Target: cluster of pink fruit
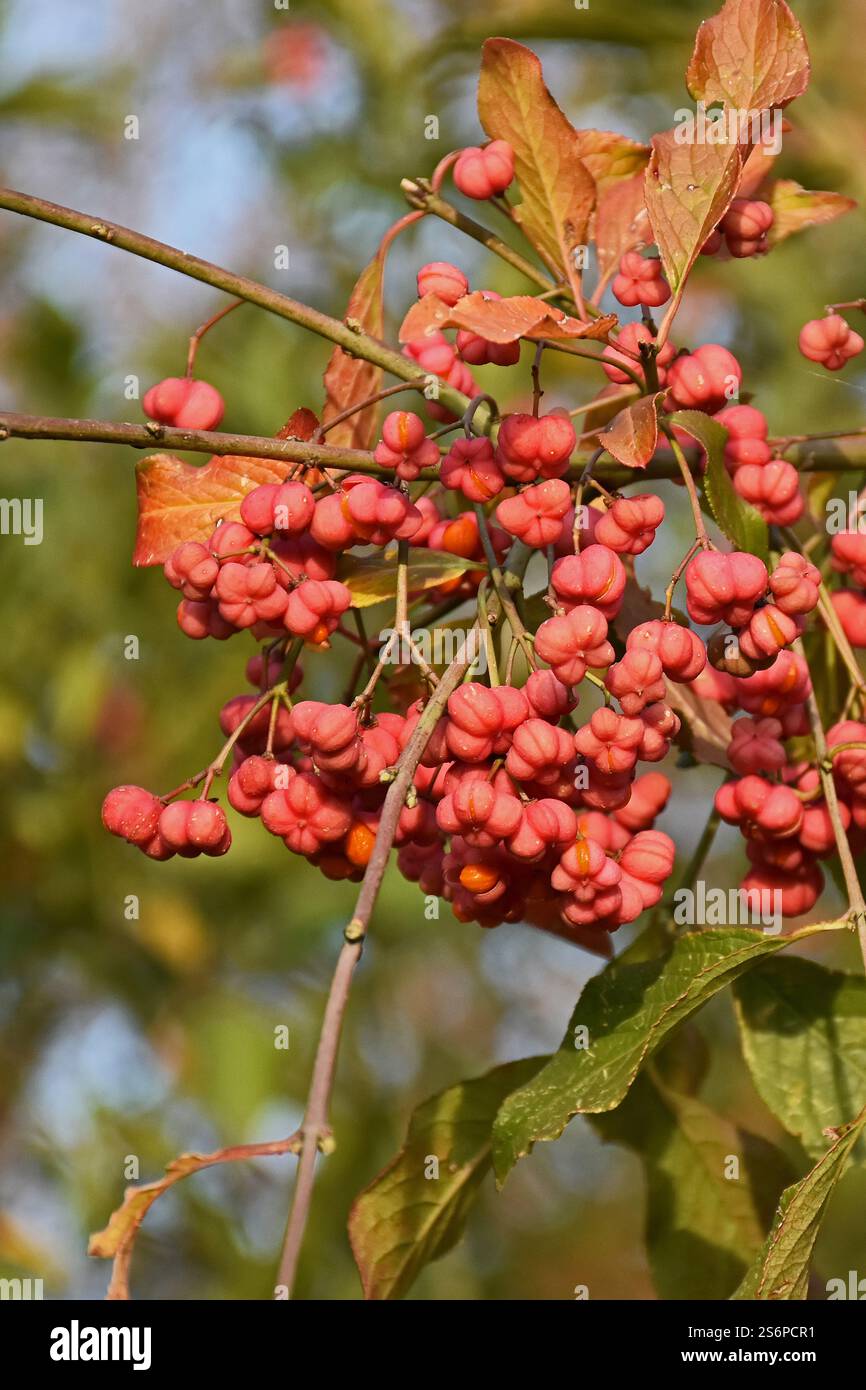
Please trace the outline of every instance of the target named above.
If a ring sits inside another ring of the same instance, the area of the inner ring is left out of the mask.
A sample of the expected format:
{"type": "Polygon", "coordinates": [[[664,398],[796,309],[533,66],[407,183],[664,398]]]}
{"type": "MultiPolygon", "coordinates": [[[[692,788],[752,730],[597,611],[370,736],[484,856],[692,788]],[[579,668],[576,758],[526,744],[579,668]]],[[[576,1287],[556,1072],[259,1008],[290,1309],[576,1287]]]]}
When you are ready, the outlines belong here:
{"type": "MultiPolygon", "coordinates": [[[[588,942],[659,903],[674,863],[674,842],[654,825],[672,790],[662,772],[637,768],[663,760],[681,731],[675,689],[684,686],[733,714],[727,759],[734,772],[716,796],[719,815],[742,830],[750,863],[745,890],[777,889],[789,916],[809,910],[823,885],[819,861],[834,850],[834,832],[817,767],[791,751],[807,732],[808,668],[794,646],[819,600],[820,571],[795,551],[782,553],[770,571],[755,554],[716,551],[700,530],[684,572],[688,615],[706,637],[669,613],[623,626],[623,609],[635,559],[653,543],[666,511],[654,492],[612,496],[598,486],[596,505],[577,510],[571,470],[578,437],[566,411],[535,412],[506,414],[487,435],[471,426],[442,449],[421,414],[400,409],[386,414],[372,459],[379,476],[297,466],[284,482],[256,487],[207,540],[180,544],[165,564],[166,578],[181,593],[178,622],[189,636],[225,638],[246,628],[269,648],[247,664],[255,692],[230,699],[219,718],[227,742],[214,764],[185,787],[205,785],[198,799],[157,798],[140,787],[116,787],[102,808],[105,826],[156,859],[226,852],[231,834],[210,793],[214,776],[233,755],[228,801],[332,877],[359,879],[372,855],[389,785],[435,686],[435,676],[409,693],[381,671],[351,704],[291,699],[302,682],[300,646],[328,647],[353,599],[337,563],[347,550],[404,542],[461,556],[470,568],[425,594],[433,604],[469,598],[514,541],[548,554],[550,614],[525,641],[532,669],[521,687],[492,669],[489,685],[470,677],[450,696],[430,736],[397,823],[394,841],[402,874],[450,902],[458,918],[490,926],[519,919],[588,942]],[[597,706],[580,721],[577,702],[594,686],[597,706]],[[391,710],[374,707],[375,688],[390,696],[391,710]]],[[[649,312],[671,296],[658,258],[632,249],[623,255],[611,288],[619,303],[645,312],[605,341],[600,365],[616,387],[636,380],[663,397],[661,411],[699,410],[726,428],[725,462],[736,492],[775,527],[795,523],[805,508],[796,468],[773,452],[764,414],[738,400],[743,371],[734,355],[718,343],[678,352],[668,339],[659,349],[649,312]]],[[[516,364],[522,346],[458,328],[452,339],[439,329],[405,343],[403,351],[423,372],[474,398],[472,366],[516,364]]],[[[212,387],[189,378],[167,380],[147,393],[144,404],[151,417],[178,428],[213,429],[223,416],[223,401],[212,387]]],[[[460,152],[452,172],[458,190],[470,198],[500,200],[514,177],[514,153],[504,140],[460,152]]],[[[744,258],[765,253],[774,215],[765,203],[739,197],[702,249],[744,258]]],[[[833,538],[833,564],[858,586],[832,596],[847,635],[866,643],[866,536],[847,532],[833,538]]],[[[866,843],[866,753],[845,747],[832,763],[845,826],[866,843]]],[[[801,350],[833,370],[864,346],[841,317],[832,315],[803,329],[801,350]]],[[[471,291],[463,271],[439,260],[418,271],[417,292],[453,310],[471,291]]],[[[846,721],[829,730],[830,747],[863,741],[866,726],[846,721]]],[[[457,418],[433,398],[426,414],[448,426],[457,418]]]]}
{"type": "Polygon", "coordinates": [[[833,534],[831,541],[831,560],[833,569],[849,578],[852,586],[835,590],[831,595],[833,604],[848,639],[855,648],[866,648],[866,532],[857,528],[833,534]]]}
{"type": "MultiPolygon", "coordinates": [[[[812,909],[824,885],[819,861],[835,854],[836,846],[833,826],[815,762],[791,756],[784,742],[805,735],[809,729],[803,705],[812,690],[808,670],[800,654],[785,650],[768,667],[747,678],[735,678],[708,666],[694,685],[703,697],[717,700],[725,710],[747,712],[732,723],[728,759],[739,776],[723,784],[716,795],[716,807],[723,820],[740,828],[751,867],[742,884],[746,892],[777,892],[783,913],[792,917],[812,909]]],[[[866,751],[841,746],[866,740],[866,724],[845,720],[826,731],[841,822],[854,853],[866,848],[866,751]]]]}
{"type": "MultiPolygon", "coordinates": [[[[652,825],[671,789],[659,772],[637,776],[637,764],[665,758],[681,724],[668,699],[668,682],[692,683],[705,673],[707,653],[699,633],[674,621],[652,620],[632,627],[618,660],[609,629],[625,598],[628,560],[651,545],[665,510],[653,493],[616,499],[605,513],[589,507],[575,553],[571,493],[560,477],[570,452],[560,444],[566,417],[511,416],[504,420],[491,464],[522,489],[498,504],[497,516],[507,532],[538,548],[552,545],[561,552],[550,572],[552,615],[538,626],[533,650],[551,668],[534,670],[523,688],[470,681],[452,694],[415,773],[413,795],[400,814],[395,841],[403,874],[452,902],[457,917],[490,925],[519,918],[571,934],[613,929],[658,901],[673,867],[674,843],[652,825]],[[575,730],[571,719],[586,672],[604,673],[605,703],[575,730]]],[[[432,518],[397,490],[358,475],[318,500],[300,481],[258,487],[243,500],[240,521],[219,526],[208,544],[186,543],[166,563],[167,578],[182,590],[180,626],[221,636],[248,626],[257,637],[281,637],[265,671],[260,657],[247,670],[252,685],[268,691],[280,680],[289,634],[320,644],[332,634],[352,596],[333,576],[336,551],[362,542],[384,545],[401,534],[446,544],[449,531],[465,522],[432,518]],[[371,489],[368,509],[351,508],[362,489],[371,489]]],[[[333,877],[359,877],[372,852],[389,780],[423,710],[423,699],[403,714],[311,700],[290,704],[302,674],[295,664],[291,679],[272,697],[238,696],[224,707],[220,721],[236,758],[227,799],[240,814],[259,816],[266,828],[333,877]]],[[[756,674],[743,681],[712,670],[710,696],[767,714],[754,682],[791,702],[785,718],[735,723],[730,760],[751,775],[725,792],[757,783],[770,795],[781,789],[800,806],[799,792],[763,779],[780,772],[781,738],[802,732],[803,684],[776,680],[785,657],[801,668],[787,649],[817,602],[818,572],[797,554],[784,554],[772,573],[751,554],[700,551],[685,569],[689,615],[702,626],[723,623],[756,674]]],[[[106,800],[104,823],[155,858],[227,849],[225,825],[210,800],[163,803],[140,788],[118,788],[106,800]]],[[[747,887],[779,875],[766,840],[801,834],[802,871],[790,883],[816,884],[817,820],[827,812],[816,802],[795,823],[746,822],[751,844],[758,843],[747,887]]],[[[387,420],[383,446],[399,455],[396,468],[431,441],[417,439],[416,417],[398,413],[387,420]]]]}

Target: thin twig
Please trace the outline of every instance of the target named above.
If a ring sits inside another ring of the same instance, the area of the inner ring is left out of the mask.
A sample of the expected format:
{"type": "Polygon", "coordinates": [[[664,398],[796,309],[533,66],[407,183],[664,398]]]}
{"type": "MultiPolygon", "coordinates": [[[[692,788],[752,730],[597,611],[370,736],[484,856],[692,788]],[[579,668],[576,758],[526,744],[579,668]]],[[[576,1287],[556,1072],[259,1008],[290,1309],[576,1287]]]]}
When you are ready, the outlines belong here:
{"type": "Polygon", "coordinates": [[[213,315],[196,329],[190,338],[188,349],[186,368],[186,376],[192,379],[198,347],[203,337],[219,322],[236,309],[248,301],[242,299],[237,299],[213,315]]]}
{"type": "MultiPolygon", "coordinates": [[[[91,237],[104,243],[162,265],[242,299],[303,327],[335,343],[351,356],[361,357],[404,381],[418,374],[415,365],[407,358],[364,332],[357,324],[341,321],[255,281],[118,224],[11,189],[1,188],[0,208],[91,237]]],[[[466,403],[465,395],[442,383],[439,399],[448,409],[461,413],[466,403]]]]}
{"type": "Polygon", "coordinates": [[[682,449],[671,430],[665,427],[666,433],[688,494],[694,521],[696,540],[699,546],[704,549],[713,549],[712,544],[707,533],[700,507],[700,502],[692,473],[682,449]]]}
{"type": "MultiPolygon", "coordinates": [[[[52,417],[0,411],[0,442],[10,439],[124,445],[136,449],[161,448],[228,457],[249,457],[278,460],[315,467],[351,470],[394,481],[394,471],[376,464],[373,452],[341,448],[299,440],[211,431],[177,429],[151,421],[142,424],[66,417],[52,417]]],[[[859,472],[866,469],[866,447],[861,456],[838,457],[813,451],[796,464],[801,473],[836,471],[859,472]]],[[[679,477],[680,471],[672,450],[659,449],[640,475],[640,481],[679,477]]],[[[610,487],[636,483],[635,469],[606,462],[598,473],[610,487]]],[[[564,476],[569,482],[579,479],[586,461],[578,455],[564,476]]],[[[418,480],[427,486],[439,480],[437,468],[422,470],[418,480]]],[[[688,460],[697,461],[701,450],[692,448],[682,452],[688,460]]],[[[469,401],[462,396],[461,418],[469,401]]],[[[450,431],[461,426],[460,420],[446,427],[450,431]]],[[[548,350],[562,346],[548,341],[548,350]]],[[[485,415],[483,428],[491,423],[485,415]]],[[[606,404],[602,399],[589,406],[606,404]]]]}
{"type": "Polygon", "coordinates": [[[110,1301],[125,1301],[131,1298],[129,1282],[131,1262],[137,1235],[145,1216],[154,1202],[178,1181],[204,1169],[221,1164],[299,1152],[301,1145],[300,1130],[285,1139],[231,1146],[208,1154],[186,1153],[171,1161],[166,1167],[165,1176],[151,1183],[130,1186],[125,1191],[122,1205],[115,1210],[104,1230],[91,1236],[88,1247],[88,1255],[113,1259],[112,1271],[106,1296],[110,1301]]]}
{"type": "MultiPolygon", "coordinates": [[[[857,929],[864,962],[866,966],[866,906],[854,859],[841,817],[838,798],[832,771],[832,760],[828,756],[827,742],[814,689],[810,688],[806,701],[806,706],[810,727],[815,744],[818,771],[831,824],[848,897],[848,909],[851,925],[857,929]]],[[[805,663],[807,661],[802,639],[798,639],[793,646],[805,663]]]]}
{"type": "Polygon", "coordinates": [[[467,216],[430,189],[423,180],[403,179],[401,187],[410,205],[434,215],[476,240],[520,272],[547,293],[555,291],[559,297],[570,299],[570,293],[564,286],[559,288],[529,261],[494,233],[467,216]]]}
{"type": "Polygon", "coordinates": [[[393,844],[396,826],[421,757],[448,699],[460,683],[472,660],[468,656],[471,633],[477,633],[477,625],[468,633],[457,656],[446,671],[421,716],[401,759],[384,801],[377,834],[352,917],[345,931],[346,939],[339,956],[327,1002],[301,1131],[303,1142],[278,1275],[278,1285],[291,1295],[311,1203],[317,1154],[324,1139],[329,1141],[328,1114],[339,1040],[353,972],[358,961],[393,844]]]}

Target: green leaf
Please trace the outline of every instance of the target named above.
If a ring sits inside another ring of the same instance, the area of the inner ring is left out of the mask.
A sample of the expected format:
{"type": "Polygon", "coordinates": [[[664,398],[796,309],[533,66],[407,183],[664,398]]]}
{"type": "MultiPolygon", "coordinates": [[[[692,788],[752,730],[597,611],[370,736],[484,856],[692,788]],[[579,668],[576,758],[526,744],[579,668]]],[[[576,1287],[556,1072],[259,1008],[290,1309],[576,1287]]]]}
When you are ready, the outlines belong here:
{"type": "Polygon", "coordinates": [[[546,1058],[530,1058],[500,1066],[480,1078],[459,1083],[424,1102],[411,1117],[406,1142],[397,1156],[356,1199],[349,1216],[349,1237],[367,1300],[397,1299],[405,1295],[424,1265],[444,1255],[461,1238],[468,1210],[491,1164],[490,1125],[503,1098],[533,1075],[546,1058]],[[429,1177],[432,1156],[438,1160],[438,1175],[429,1177]]]}
{"type": "MultiPolygon", "coordinates": [[[[345,555],[339,560],[337,577],[352,593],[352,606],[360,609],[396,597],[397,587],[396,549],[381,553],[365,556],[345,555]]],[[[479,568],[480,563],[447,553],[418,547],[409,549],[408,557],[410,593],[429,589],[456,578],[470,570],[479,568]]]]}
{"type": "Polygon", "coordinates": [[[726,470],[724,459],[724,450],[727,434],[723,427],[700,411],[682,410],[670,415],[669,422],[688,433],[702,445],[707,455],[707,466],[701,482],[704,496],[711,513],[718,526],[738,550],[755,554],[767,563],[769,554],[768,527],[760,513],[736,493],[726,470]]]}
{"type": "MultiPolygon", "coordinates": [[[[643,1073],[616,1112],[591,1118],[604,1139],[632,1149],[643,1161],[646,1177],[646,1247],[654,1282],[661,1299],[728,1299],[761,1245],[765,1224],[759,1191],[766,1180],[767,1148],[751,1144],[754,1136],[746,1136],[696,1098],[682,1094],[643,1073]]],[[[784,1183],[781,1155],[774,1151],[777,1161],[774,1204],[784,1183]]]]}
{"type": "Polygon", "coordinates": [[[493,1140],[494,1166],[500,1186],[517,1160],[529,1153],[536,1141],[557,1139],[575,1114],[611,1111],[624,1099],[642,1064],[670,1031],[758,961],[799,940],[841,924],[818,923],[784,937],[769,937],[751,928],[731,927],[708,929],[681,936],[664,957],[633,964],[616,960],[586,984],[559,1049],[533,1080],[510,1096],[495,1119],[493,1140]],[[589,1047],[574,1046],[585,1036],[577,1029],[586,1029],[589,1047]]]}
{"type": "Polygon", "coordinates": [[[866,1108],[839,1133],[834,1142],[806,1177],[783,1192],[773,1225],[755,1262],[732,1297],[738,1300],[805,1300],[807,1296],[810,1265],[824,1212],[853,1148],[866,1125],[866,1108]]]}
{"type": "Polygon", "coordinates": [[[814,1158],[826,1150],[825,1130],[839,1125],[866,1104],[866,979],[830,969],[807,959],[793,957],[766,961],[735,984],[734,995],[744,1054],[756,1088],[766,1104],[788,1132],[797,1137],[814,1158]]]}

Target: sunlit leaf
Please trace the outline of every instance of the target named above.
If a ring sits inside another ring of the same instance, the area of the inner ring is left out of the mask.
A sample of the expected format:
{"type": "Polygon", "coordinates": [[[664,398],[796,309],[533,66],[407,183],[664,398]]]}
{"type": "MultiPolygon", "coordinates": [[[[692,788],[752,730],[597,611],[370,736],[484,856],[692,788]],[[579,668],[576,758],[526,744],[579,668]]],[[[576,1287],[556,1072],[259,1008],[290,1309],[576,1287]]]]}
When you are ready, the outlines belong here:
{"type": "Polygon", "coordinates": [[[793,180],[778,180],[773,184],[768,200],[774,212],[774,221],[768,233],[768,242],[772,247],[797,232],[833,221],[857,207],[855,200],[831,191],[809,191],[793,180]]]}
{"type": "Polygon", "coordinates": [[[606,282],[615,271],[623,255],[643,243],[651,241],[653,237],[646,208],[645,181],[644,169],[642,165],[640,170],[629,178],[610,186],[600,195],[595,215],[594,230],[598,263],[601,277],[606,282]]]}
{"type": "Polygon", "coordinates": [[[645,187],[646,205],[668,282],[675,293],[680,290],[706,239],[724,214],[735,195],[742,167],[742,158],[739,146],[679,141],[675,130],[653,137],[653,151],[646,175],[645,187]]]}
{"type": "Polygon", "coordinates": [[[809,53],[801,26],[784,0],[727,0],[719,13],[700,24],[686,78],[691,97],[709,104],[722,101],[735,110],[760,112],[769,108],[783,107],[807,89],[810,73],[809,53]]]}
{"type": "Polygon", "coordinates": [[[579,156],[595,182],[599,197],[643,171],[649,158],[650,148],[617,133],[592,129],[576,130],[579,156]]]}
{"type": "Polygon", "coordinates": [[[169,455],[155,454],[137,464],[138,526],[133,561],[134,566],[162,565],[177,546],[186,541],[206,541],[220,519],[238,520],[241,501],[247,493],[261,484],[283,482],[292,466],[291,462],[243,457],[214,457],[204,466],[194,466],[169,455]]]}
{"type": "MultiPolygon", "coordinates": [[[[381,388],[382,370],[360,357],[352,357],[340,348],[335,346],[328,363],[324,377],[326,396],[322,417],[324,424],[349,407],[376,393],[381,388]]],[[[351,293],[345,317],[347,322],[355,322],[365,333],[380,339],[384,331],[383,288],[383,259],[377,256],[363,270],[351,293]]],[[[373,404],[328,431],[328,443],[336,447],[369,449],[375,441],[377,412],[373,404]]]]}
{"type": "MultiPolygon", "coordinates": [[[[343,555],[339,560],[337,576],[352,593],[352,607],[364,608],[397,596],[397,576],[396,551],[392,550],[368,556],[343,555]]],[[[413,593],[429,589],[459,577],[471,569],[478,569],[478,562],[444,552],[419,547],[409,549],[409,564],[410,587],[413,593]]]]}
{"type": "Polygon", "coordinates": [[[482,292],[474,292],[463,297],[453,307],[447,305],[434,294],[428,294],[414,304],[407,313],[400,328],[400,341],[411,341],[448,328],[466,329],[496,343],[510,343],[522,338],[560,340],[605,338],[617,322],[616,315],[607,315],[585,321],[566,314],[543,300],[527,295],[522,295],[494,300],[485,298],[482,292]]]}
{"type": "Polygon", "coordinates": [[[658,393],[652,396],[644,396],[618,413],[609,426],[599,437],[599,441],[612,456],[625,466],[640,469],[645,468],[655,453],[658,439],[658,420],[657,407],[664,393],[658,393]]]}
{"type": "Polygon", "coordinates": [[[585,244],[590,216],[596,199],[596,183],[581,158],[581,139],[544,84],[541,62],[531,50],[508,38],[490,38],[484,43],[478,93],[479,120],[490,138],[506,140],[514,149],[516,175],[522,197],[515,213],[526,235],[549,262],[563,269],[572,265],[574,249],[585,244]]]}

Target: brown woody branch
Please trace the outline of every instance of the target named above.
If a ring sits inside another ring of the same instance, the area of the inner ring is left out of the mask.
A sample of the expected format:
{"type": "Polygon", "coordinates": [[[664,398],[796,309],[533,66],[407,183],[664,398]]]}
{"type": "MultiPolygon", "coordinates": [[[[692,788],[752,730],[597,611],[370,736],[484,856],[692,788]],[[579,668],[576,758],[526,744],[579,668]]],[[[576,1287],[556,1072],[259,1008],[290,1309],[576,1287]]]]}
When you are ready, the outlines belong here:
{"type": "MultiPolygon", "coordinates": [[[[372,452],[334,447],[323,443],[214,431],[176,429],[153,421],[134,423],[31,415],[15,412],[0,412],[0,441],[12,439],[124,445],[136,449],[161,448],[226,457],[252,457],[362,472],[393,480],[393,471],[378,466],[372,452]]],[[[850,451],[840,455],[833,444],[819,450],[813,443],[792,460],[803,473],[828,471],[851,472],[866,470],[866,439],[853,435],[845,437],[850,451]]],[[[592,473],[602,482],[614,488],[639,481],[679,477],[681,472],[671,449],[659,449],[645,470],[630,469],[612,461],[596,464],[592,473]]],[[[577,455],[565,478],[576,481],[581,477],[588,458],[577,455]]],[[[437,479],[437,470],[428,468],[420,473],[418,481],[431,482],[437,479]]],[[[682,452],[691,464],[696,463],[700,450],[688,447],[682,452]]]]}
{"type": "MultiPolygon", "coordinates": [[[[356,322],[339,320],[255,281],[121,225],[8,188],[0,188],[0,208],[85,235],[193,278],[299,325],[336,344],[351,356],[361,357],[402,380],[413,380],[418,374],[416,365],[409,359],[368,334],[356,322]]],[[[464,395],[443,383],[438,396],[442,404],[460,415],[468,401],[464,395]]]]}

